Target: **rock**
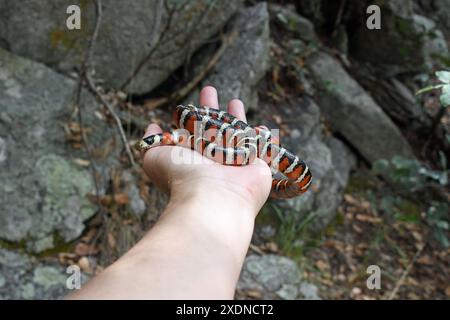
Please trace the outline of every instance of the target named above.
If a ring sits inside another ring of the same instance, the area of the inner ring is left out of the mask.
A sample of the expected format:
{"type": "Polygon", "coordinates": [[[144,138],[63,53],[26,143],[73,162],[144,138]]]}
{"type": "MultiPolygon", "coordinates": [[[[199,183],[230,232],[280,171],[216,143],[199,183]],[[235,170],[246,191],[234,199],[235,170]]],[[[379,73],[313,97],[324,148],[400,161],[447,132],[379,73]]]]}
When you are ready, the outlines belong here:
{"type": "Polygon", "coordinates": [[[386,77],[375,69],[359,64],[354,64],[352,70],[355,77],[374,98],[374,99],[383,109],[389,117],[397,123],[410,129],[418,129],[430,126],[431,122],[429,117],[421,104],[410,88],[399,79],[395,77],[386,77]]]}
{"type": "Polygon", "coordinates": [[[365,159],[372,163],[379,159],[390,159],[396,155],[401,155],[407,158],[415,158],[409,145],[396,126],[375,102],[363,89],[342,67],[337,61],[327,54],[317,52],[308,57],[306,64],[318,88],[317,99],[323,115],[329,120],[334,130],[343,135],[360,153],[365,159]]]}
{"type": "MultiPolygon", "coordinates": [[[[73,113],[73,96],[76,85],[75,81],[68,79],[45,66],[13,55],[0,48],[0,135],[3,146],[0,176],[0,202],[3,209],[0,213],[0,238],[10,241],[23,242],[27,250],[40,252],[76,238],[81,234],[84,228],[83,221],[95,214],[96,208],[87,198],[87,194],[96,192],[90,170],[76,165],[73,159],[86,157],[83,150],[74,150],[65,138],[64,124],[69,122],[73,113]]],[[[87,111],[84,116],[84,124],[86,128],[91,128],[92,132],[88,134],[91,147],[95,149],[107,145],[107,141],[116,137],[108,124],[95,118],[94,111],[96,104],[90,94],[83,91],[82,101],[87,111]]]]}
{"type": "Polygon", "coordinates": [[[301,298],[301,287],[304,291],[304,284],[301,279],[300,271],[296,263],[289,258],[277,255],[270,254],[266,255],[250,255],[246,257],[242,271],[237,285],[237,289],[243,292],[250,291],[254,291],[262,293],[261,299],[278,299],[289,300],[301,298]]]}
{"type": "Polygon", "coordinates": [[[319,42],[315,32],[313,23],[306,18],[296,13],[295,7],[288,5],[284,5],[284,6],[272,3],[269,6],[269,11],[271,15],[275,17],[275,21],[281,24],[287,29],[292,32],[300,39],[307,42],[319,42]]]}
{"type": "MultiPolygon", "coordinates": [[[[145,0],[129,2],[118,1],[113,3],[104,1],[102,21],[93,53],[93,65],[96,70],[96,77],[101,78],[108,87],[117,88],[130,76],[135,68],[151,54],[151,64],[146,65],[138,74],[127,88],[127,92],[140,93],[148,92],[159,84],[184,62],[186,58],[223,26],[235,12],[242,2],[219,0],[183,1],[184,5],[183,9],[172,10],[180,2],[169,2],[168,6],[174,14],[167,12],[161,1],[145,0]],[[160,38],[160,45],[151,53],[153,47],[152,32],[156,27],[159,31],[154,39],[160,38]],[[160,20],[156,18],[155,12],[161,12],[160,20]],[[165,27],[170,20],[170,27],[165,27]],[[162,30],[166,30],[164,38],[162,30]]],[[[45,64],[64,73],[72,71],[81,62],[95,23],[94,2],[60,0],[54,1],[50,7],[37,0],[29,0],[19,3],[15,1],[0,0],[0,46],[12,52],[45,64]],[[68,16],[66,12],[67,6],[78,3],[81,9],[81,30],[68,30],[65,23],[68,16]]]]}
{"type": "MultiPolygon", "coordinates": [[[[309,222],[306,226],[313,231],[318,231],[324,228],[335,216],[343,195],[343,191],[346,186],[351,168],[355,166],[355,157],[342,142],[334,138],[325,136],[321,122],[321,113],[319,107],[311,99],[306,98],[296,100],[289,104],[282,104],[276,108],[284,112],[283,118],[289,119],[289,123],[292,128],[290,136],[282,136],[282,144],[289,150],[300,157],[308,164],[313,176],[313,181],[309,191],[299,197],[285,200],[272,200],[281,210],[285,215],[290,215],[295,223],[303,223],[306,218],[309,222]]],[[[262,229],[266,226],[257,226],[262,229]]],[[[262,119],[254,122],[262,122],[262,119]]]]}
{"type": "Polygon", "coordinates": [[[448,50],[446,42],[441,31],[437,29],[435,23],[431,20],[427,18],[413,13],[413,2],[409,0],[407,1],[387,1],[380,3],[381,11],[381,30],[369,30],[363,22],[352,32],[353,36],[351,40],[351,52],[359,61],[369,62],[378,68],[382,69],[385,74],[391,76],[401,73],[414,71],[430,71],[436,60],[437,55],[444,57],[448,56],[448,50]]]}
{"type": "Polygon", "coordinates": [[[318,288],[314,284],[303,282],[305,283],[302,283],[299,290],[301,295],[303,299],[308,300],[321,300],[320,296],[318,294],[318,288]]]}
{"type": "Polygon", "coordinates": [[[448,39],[450,36],[450,0],[417,0],[424,12],[426,16],[430,17],[439,24],[439,27],[446,35],[448,39]]]}
{"type": "Polygon", "coordinates": [[[144,201],[141,197],[139,191],[137,187],[137,180],[134,176],[130,171],[124,171],[122,175],[122,180],[126,183],[127,193],[130,200],[129,206],[133,214],[138,216],[142,216],[146,211],[146,205],[144,201]]]}
{"type": "Polygon", "coordinates": [[[65,272],[64,268],[57,264],[48,262],[43,263],[30,256],[3,249],[0,249],[0,299],[61,299],[71,291],[66,288],[66,280],[68,276],[65,272]]]}
{"type": "MultiPolygon", "coordinates": [[[[269,17],[267,9],[267,4],[264,2],[251,7],[240,10],[236,18],[229,23],[230,28],[234,27],[238,29],[239,34],[232,44],[227,48],[219,61],[209,76],[203,81],[201,86],[210,85],[214,86],[219,92],[219,102],[222,107],[226,107],[228,101],[234,98],[238,98],[242,100],[247,108],[257,109],[257,105],[256,86],[267,71],[269,64],[269,17]]],[[[185,100],[190,103],[196,103],[198,96],[198,92],[194,92],[185,100]]]]}

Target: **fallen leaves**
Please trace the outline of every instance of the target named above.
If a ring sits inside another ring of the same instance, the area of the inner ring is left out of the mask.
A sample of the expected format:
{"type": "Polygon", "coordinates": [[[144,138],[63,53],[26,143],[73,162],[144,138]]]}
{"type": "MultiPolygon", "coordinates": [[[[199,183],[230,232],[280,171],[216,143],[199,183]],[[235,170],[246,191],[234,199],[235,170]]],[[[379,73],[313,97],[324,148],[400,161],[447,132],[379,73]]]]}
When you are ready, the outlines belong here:
{"type": "Polygon", "coordinates": [[[79,256],[94,255],[98,254],[99,252],[99,248],[92,244],[88,244],[80,242],[81,243],[76,244],[75,248],[74,249],[74,253],[79,256]]]}

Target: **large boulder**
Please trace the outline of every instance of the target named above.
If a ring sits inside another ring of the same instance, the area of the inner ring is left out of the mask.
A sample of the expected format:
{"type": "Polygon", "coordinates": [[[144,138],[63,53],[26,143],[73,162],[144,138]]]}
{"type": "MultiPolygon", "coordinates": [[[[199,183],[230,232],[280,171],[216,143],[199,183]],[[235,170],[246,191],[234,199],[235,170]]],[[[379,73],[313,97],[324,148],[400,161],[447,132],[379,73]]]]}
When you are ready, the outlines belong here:
{"type": "MultiPolygon", "coordinates": [[[[150,55],[149,63],[144,66],[126,89],[128,92],[143,93],[151,90],[165,79],[177,68],[202,44],[219,30],[238,8],[242,1],[213,1],[205,0],[197,1],[167,2],[167,6],[160,5],[161,1],[145,0],[135,1],[103,1],[103,12],[101,25],[93,54],[93,65],[97,72],[97,76],[105,82],[106,86],[117,88],[123,84],[137,66],[150,55]],[[159,37],[159,45],[154,45],[159,37]],[[157,37],[153,37],[155,28],[157,37]],[[179,9],[180,3],[185,5],[179,9]]],[[[13,1],[7,0],[0,0],[0,46],[12,52],[46,64],[59,71],[70,72],[76,66],[80,65],[95,24],[94,1],[53,0],[50,5],[38,0],[13,1]],[[77,3],[81,9],[81,30],[70,30],[66,29],[67,7],[77,3]]]]}
{"type": "Polygon", "coordinates": [[[295,223],[300,223],[306,219],[312,222],[307,226],[314,231],[318,231],[327,226],[335,216],[345,188],[347,184],[350,171],[355,164],[355,157],[343,143],[334,138],[325,136],[321,122],[321,113],[319,107],[310,99],[305,98],[294,102],[290,105],[283,105],[279,107],[286,112],[285,116],[289,121],[291,129],[289,136],[282,137],[282,142],[285,147],[301,158],[308,164],[313,176],[313,182],[309,191],[301,196],[286,200],[276,201],[276,205],[283,209],[284,214],[293,216],[295,223]]]}
{"type": "Polygon", "coordinates": [[[418,98],[414,94],[412,81],[404,78],[392,77],[386,77],[378,70],[367,65],[358,63],[354,63],[352,67],[352,73],[358,81],[371,95],[374,99],[383,109],[389,117],[402,126],[409,129],[419,129],[427,127],[431,125],[431,121],[425,109],[421,104],[418,98]]]}
{"type": "Polygon", "coordinates": [[[323,115],[328,119],[334,130],[341,134],[367,160],[372,163],[380,159],[390,159],[396,155],[400,155],[410,159],[415,157],[409,145],[399,130],[391,120],[368,94],[364,90],[344,69],[339,62],[326,53],[316,52],[308,57],[306,64],[318,88],[317,99],[323,115]]]}
{"type": "Polygon", "coordinates": [[[423,10],[425,15],[431,18],[438,23],[440,29],[446,34],[447,38],[450,38],[450,0],[416,0],[417,2],[423,10]]]}
{"type": "Polygon", "coordinates": [[[272,2],[269,7],[270,14],[273,16],[275,21],[291,32],[295,34],[295,36],[304,41],[309,42],[320,42],[316,34],[314,29],[314,25],[311,21],[304,17],[296,13],[295,7],[292,5],[279,5],[272,2]]]}
{"type": "MultiPolygon", "coordinates": [[[[267,4],[264,2],[251,7],[240,10],[235,18],[229,24],[229,29],[236,28],[238,35],[234,40],[226,49],[221,58],[208,77],[202,81],[202,86],[207,85],[212,85],[219,91],[219,102],[222,107],[226,107],[227,102],[234,98],[238,98],[242,100],[247,108],[257,109],[257,102],[256,87],[261,79],[265,74],[269,66],[269,47],[270,43],[269,32],[269,16],[267,8],[267,4]]],[[[198,92],[196,91],[189,96],[187,101],[195,103],[198,98],[198,92]]]]}
{"type": "Polygon", "coordinates": [[[365,21],[359,24],[352,32],[350,42],[351,46],[350,48],[352,55],[361,61],[368,62],[381,69],[385,74],[390,76],[405,72],[416,71],[430,71],[438,56],[445,58],[448,56],[448,49],[447,44],[442,32],[431,19],[414,13],[413,0],[403,1],[380,1],[381,15],[381,30],[371,30],[367,28],[365,21]]]}
{"type": "MultiPolygon", "coordinates": [[[[44,65],[24,59],[0,49],[0,139],[2,146],[0,161],[0,201],[2,209],[0,213],[0,239],[12,242],[20,242],[29,251],[39,252],[75,239],[81,234],[84,228],[83,221],[95,214],[96,208],[87,198],[87,193],[96,193],[91,171],[87,168],[76,164],[76,159],[86,159],[85,151],[73,149],[66,137],[65,127],[69,122],[78,123],[70,118],[74,112],[73,99],[77,83],[53,71],[44,65]]],[[[92,148],[98,151],[115,139],[115,133],[105,121],[101,121],[94,116],[96,104],[90,93],[82,91],[82,103],[88,111],[83,114],[85,129],[89,128],[88,138],[92,148]]]]}

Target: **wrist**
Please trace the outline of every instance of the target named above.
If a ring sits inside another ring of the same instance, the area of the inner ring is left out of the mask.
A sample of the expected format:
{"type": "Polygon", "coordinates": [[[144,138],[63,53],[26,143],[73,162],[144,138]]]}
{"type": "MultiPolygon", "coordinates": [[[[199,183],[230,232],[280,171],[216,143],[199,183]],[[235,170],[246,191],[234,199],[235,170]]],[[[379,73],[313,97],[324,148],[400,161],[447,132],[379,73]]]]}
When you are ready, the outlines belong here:
{"type": "Polygon", "coordinates": [[[215,179],[208,180],[207,178],[203,178],[189,184],[185,183],[172,183],[171,188],[169,206],[174,206],[183,205],[189,203],[202,208],[220,208],[217,213],[224,212],[230,215],[230,212],[237,212],[251,216],[254,220],[260,208],[258,201],[255,196],[251,191],[240,185],[231,183],[227,181],[219,181],[215,179]]]}

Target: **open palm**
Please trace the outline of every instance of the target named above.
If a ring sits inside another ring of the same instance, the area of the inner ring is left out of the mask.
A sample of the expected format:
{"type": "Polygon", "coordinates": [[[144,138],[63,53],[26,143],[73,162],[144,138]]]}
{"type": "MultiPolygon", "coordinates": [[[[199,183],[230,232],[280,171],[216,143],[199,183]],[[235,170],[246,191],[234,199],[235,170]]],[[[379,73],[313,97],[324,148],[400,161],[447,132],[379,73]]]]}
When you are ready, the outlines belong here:
{"type": "MultiPolygon", "coordinates": [[[[188,195],[192,191],[204,190],[206,199],[210,192],[231,192],[241,196],[258,210],[263,205],[270,193],[271,181],[271,173],[267,164],[259,159],[253,164],[241,167],[229,166],[216,163],[195,151],[178,146],[160,146],[148,150],[144,156],[144,169],[156,186],[161,189],[172,193],[180,193],[188,195]]],[[[218,97],[216,89],[209,86],[202,89],[200,93],[200,104],[219,109],[218,97]]],[[[246,120],[244,105],[239,99],[233,99],[228,104],[227,112],[245,122],[246,120]]],[[[155,124],[149,124],[144,137],[162,132],[161,128],[155,124]]]]}

